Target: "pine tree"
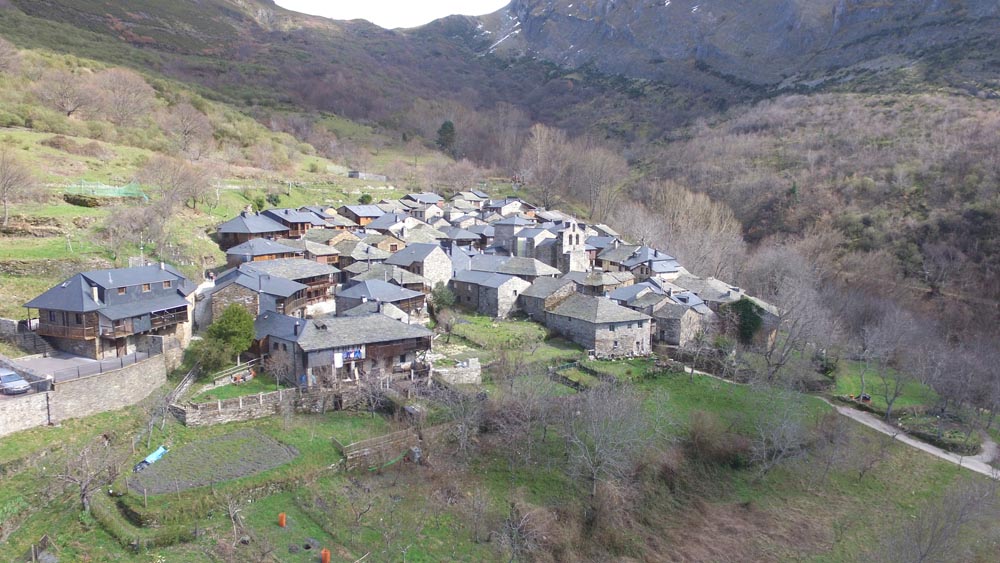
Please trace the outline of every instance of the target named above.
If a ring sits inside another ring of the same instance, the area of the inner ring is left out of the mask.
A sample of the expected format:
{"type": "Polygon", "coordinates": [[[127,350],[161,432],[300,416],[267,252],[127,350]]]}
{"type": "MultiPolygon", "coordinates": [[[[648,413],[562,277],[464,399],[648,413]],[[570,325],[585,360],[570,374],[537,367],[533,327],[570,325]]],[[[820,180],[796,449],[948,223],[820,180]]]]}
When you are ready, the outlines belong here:
{"type": "Polygon", "coordinates": [[[437,145],[443,150],[449,154],[453,155],[456,136],[455,126],[451,120],[445,120],[437,132],[437,145]]]}

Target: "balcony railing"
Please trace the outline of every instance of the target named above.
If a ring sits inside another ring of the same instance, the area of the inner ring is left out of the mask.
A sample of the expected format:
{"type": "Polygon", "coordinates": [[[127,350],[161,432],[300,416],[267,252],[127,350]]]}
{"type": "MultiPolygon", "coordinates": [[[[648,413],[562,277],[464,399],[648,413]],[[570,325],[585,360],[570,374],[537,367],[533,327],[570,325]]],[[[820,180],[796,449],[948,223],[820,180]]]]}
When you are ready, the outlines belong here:
{"type": "Polygon", "coordinates": [[[97,337],[98,333],[98,328],[93,326],[66,326],[43,323],[39,323],[36,331],[38,335],[45,336],[82,340],[83,339],[93,339],[97,337]]]}
{"type": "Polygon", "coordinates": [[[188,314],[187,310],[168,313],[152,315],[151,320],[152,328],[159,328],[161,327],[188,321],[188,314]]]}

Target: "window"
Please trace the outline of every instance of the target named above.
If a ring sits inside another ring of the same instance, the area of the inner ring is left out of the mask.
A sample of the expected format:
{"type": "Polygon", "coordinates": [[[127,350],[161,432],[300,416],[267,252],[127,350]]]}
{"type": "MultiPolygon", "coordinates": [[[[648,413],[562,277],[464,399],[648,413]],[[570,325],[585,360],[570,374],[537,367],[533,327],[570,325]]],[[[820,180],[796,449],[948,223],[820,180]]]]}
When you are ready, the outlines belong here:
{"type": "Polygon", "coordinates": [[[172,282],[169,280],[165,280],[167,281],[163,281],[162,287],[164,288],[162,289],[167,289],[171,288],[172,282]]]}
{"type": "Polygon", "coordinates": [[[118,295],[122,295],[126,294],[127,290],[127,288],[125,287],[120,287],[118,288],[117,289],[117,293],[118,295]]]}
{"type": "Polygon", "coordinates": [[[281,348],[282,346],[282,351],[288,352],[287,351],[287,344],[283,343],[282,343],[281,348]]]}
{"type": "Polygon", "coordinates": [[[402,364],[406,362],[406,356],[405,354],[401,354],[399,357],[399,363],[402,364]]]}
{"type": "Polygon", "coordinates": [[[272,349],[276,351],[278,350],[279,346],[278,342],[273,342],[272,345],[272,349]]]}
{"type": "Polygon", "coordinates": [[[618,348],[619,346],[619,342],[618,340],[614,340],[613,343],[613,348],[618,348]]]}
{"type": "Polygon", "coordinates": [[[609,329],[611,332],[615,332],[616,328],[617,327],[613,324],[611,324],[609,325],[609,329]]]}
{"type": "Polygon", "coordinates": [[[147,284],[142,284],[142,292],[147,292],[151,291],[151,284],[145,283],[147,284]]]}
{"type": "Polygon", "coordinates": [[[82,325],[83,323],[83,315],[78,313],[76,314],[75,315],[75,321],[77,325],[82,325]]]}
{"type": "Polygon", "coordinates": [[[398,251],[398,244],[390,244],[390,252],[394,252],[393,253],[398,251]]]}
{"type": "Polygon", "coordinates": [[[49,311],[48,313],[48,317],[50,322],[56,322],[56,312],[54,311],[49,311]]]}

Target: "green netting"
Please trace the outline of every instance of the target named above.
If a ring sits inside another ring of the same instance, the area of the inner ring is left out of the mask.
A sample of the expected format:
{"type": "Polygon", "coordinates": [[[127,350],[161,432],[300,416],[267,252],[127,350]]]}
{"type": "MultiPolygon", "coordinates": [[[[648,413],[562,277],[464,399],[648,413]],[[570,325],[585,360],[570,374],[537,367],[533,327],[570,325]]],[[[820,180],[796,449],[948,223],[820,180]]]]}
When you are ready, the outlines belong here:
{"type": "Polygon", "coordinates": [[[147,196],[140,185],[135,183],[130,183],[123,186],[114,186],[96,182],[81,180],[76,183],[68,186],[65,189],[66,193],[99,197],[130,198],[141,198],[148,201],[147,196]]]}

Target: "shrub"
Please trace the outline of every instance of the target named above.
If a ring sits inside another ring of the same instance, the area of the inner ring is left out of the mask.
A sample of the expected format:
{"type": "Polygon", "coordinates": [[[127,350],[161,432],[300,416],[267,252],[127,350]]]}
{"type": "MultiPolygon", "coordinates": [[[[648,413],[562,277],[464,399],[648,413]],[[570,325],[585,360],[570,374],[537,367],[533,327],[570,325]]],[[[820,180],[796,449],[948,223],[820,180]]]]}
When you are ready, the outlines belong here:
{"type": "Polygon", "coordinates": [[[685,445],[691,457],[709,463],[737,468],[745,467],[749,464],[750,452],[750,443],[748,439],[733,432],[724,426],[721,420],[715,414],[703,411],[693,411],[689,418],[685,445]]]}

